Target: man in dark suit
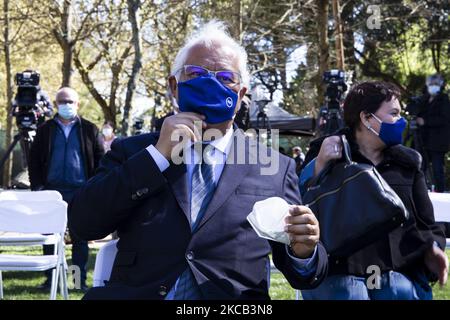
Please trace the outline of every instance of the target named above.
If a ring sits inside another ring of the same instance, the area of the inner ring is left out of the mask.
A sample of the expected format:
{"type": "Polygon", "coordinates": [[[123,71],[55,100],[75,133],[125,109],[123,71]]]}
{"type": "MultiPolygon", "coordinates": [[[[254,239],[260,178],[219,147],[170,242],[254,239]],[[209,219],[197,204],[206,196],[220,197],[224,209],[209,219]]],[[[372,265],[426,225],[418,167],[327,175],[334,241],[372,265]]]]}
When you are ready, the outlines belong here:
{"type": "Polygon", "coordinates": [[[270,273],[269,255],[271,251],[275,265],[294,288],[313,288],[321,282],[327,272],[327,255],[319,240],[319,228],[317,220],[308,208],[301,206],[294,161],[264,147],[233,126],[233,118],[247,89],[248,81],[245,51],[227,35],[219,22],[208,24],[181,49],[174,63],[174,70],[169,80],[171,91],[177,102],[174,115],[166,118],[159,134],[147,134],[116,141],[103,159],[97,175],[78,191],[70,205],[69,225],[83,239],[98,239],[116,230],[120,238],[111,276],[106,286],[91,289],[84,298],[92,299],[267,299],[270,273]],[[291,241],[290,246],[258,237],[246,219],[256,202],[274,196],[282,197],[291,204],[287,230],[291,241]],[[261,154],[271,156],[270,168],[261,158],[261,154]]]}

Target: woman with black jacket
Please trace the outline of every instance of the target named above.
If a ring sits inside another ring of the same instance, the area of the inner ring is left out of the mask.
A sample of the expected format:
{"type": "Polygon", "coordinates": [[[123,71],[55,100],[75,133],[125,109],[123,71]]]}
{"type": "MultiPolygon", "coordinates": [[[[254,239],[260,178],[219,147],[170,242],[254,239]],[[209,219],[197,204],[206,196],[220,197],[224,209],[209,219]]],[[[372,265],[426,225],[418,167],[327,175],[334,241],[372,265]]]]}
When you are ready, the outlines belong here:
{"type": "Polygon", "coordinates": [[[388,234],[381,235],[377,241],[354,253],[345,259],[329,261],[329,271],[328,276],[317,289],[301,291],[304,299],[338,299],[342,300],[355,299],[359,300],[370,299],[376,300],[397,299],[432,299],[432,291],[429,283],[439,280],[441,286],[447,281],[448,261],[445,251],[445,237],[443,231],[435,223],[432,204],[429,198],[424,176],[421,170],[421,156],[414,150],[401,145],[403,131],[407,122],[400,116],[399,90],[393,85],[383,82],[364,82],[353,87],[344,101],[344,120],[347,127],[331,136],[321,138],[312,142],[305,160],[306,165],[300,177],[300,188],[303,192],[307,190],[309,181],[320,173],[329,161],[337,160],[342,157],[342,147],[339,136],[344,134],[349,141],[354,161],[374,165],[381,175],[399,196],[410,214],[409,218],[404,224],[388,234]],[[370,283],[374,268],[381,271],[378,286],[370,283]]]}

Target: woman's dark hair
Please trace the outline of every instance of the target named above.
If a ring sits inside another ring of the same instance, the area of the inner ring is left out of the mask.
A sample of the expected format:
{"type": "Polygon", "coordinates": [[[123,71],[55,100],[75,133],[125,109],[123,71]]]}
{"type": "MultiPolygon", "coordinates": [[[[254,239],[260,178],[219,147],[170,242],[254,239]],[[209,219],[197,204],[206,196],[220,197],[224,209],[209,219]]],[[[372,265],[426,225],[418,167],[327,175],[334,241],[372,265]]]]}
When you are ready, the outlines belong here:
{"type": "Polygon", "coordinates": [[[113,129],[114,127],[114,126],[112,122],[113,121],[108,121],[110,120],[106,121],[103,123],[103,126],[108,125],[112,127],[113,129]]]}
{"type": "Polygon", "coordinates": [[[379,81],[368,81],[366,82],[358,83],[352,87],[346,97],[343,105],[344,113],[344,120],[346,125],[352,130],[356,130],[360,122],[360,112],[371,113],[375,113],[381,106],[383,102],[388,102],[393,98],[400,99],[401,93],[399,89],[396,85],[387,82],[379,81]]]}

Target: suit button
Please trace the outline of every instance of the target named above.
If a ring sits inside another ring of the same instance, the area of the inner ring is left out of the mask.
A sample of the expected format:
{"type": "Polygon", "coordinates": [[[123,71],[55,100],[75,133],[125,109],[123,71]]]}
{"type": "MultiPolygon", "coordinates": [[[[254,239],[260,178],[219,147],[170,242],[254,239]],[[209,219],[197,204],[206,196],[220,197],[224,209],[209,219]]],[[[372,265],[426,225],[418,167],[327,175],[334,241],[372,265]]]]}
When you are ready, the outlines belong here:
{"type": "Polygon", "coordinates": [[[187,260],[192,261],[194,258],[194,253],[191,251],[189,251],[186,255],[187,260]]]}
{"type": "Polygon", "coordinates": [[[136,200],[141,197],[147,193],[148,193],[148,188],[142,188],[144,189],[140,189],[135,192],[132,196],[132,200],[136,200]]]}
{"type": "Polygon", "coordinates": [[[148,192],[148,188],[144,188],[139,190],[136,192],[136,194],[139,198],[140,197],[148,192]]]}
{"type": "Polygon", "coordinates": [[[161,296],[166,296],[167,294],[167,287],[164,286],[160,286],[158,294],[161,296]]]}

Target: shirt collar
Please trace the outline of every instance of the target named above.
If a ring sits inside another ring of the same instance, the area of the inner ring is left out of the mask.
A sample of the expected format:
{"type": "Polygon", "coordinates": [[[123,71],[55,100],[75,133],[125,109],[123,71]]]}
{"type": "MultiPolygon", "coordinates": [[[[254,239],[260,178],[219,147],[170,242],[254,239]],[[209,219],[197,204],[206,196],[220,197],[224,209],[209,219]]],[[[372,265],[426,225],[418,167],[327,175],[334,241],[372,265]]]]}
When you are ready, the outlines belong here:
{"type": "Polygon", "coordinates": [[[66,124],[63,123],[58,116],[54,116],[56,117],[54,118],[56,122],[60,125],[64,127],[72,126],[79,120],[78,116],[74,116],[76,117],[68,123],[66,124]]]}
{"type": "Polygon", "coordinates": [[[211,145],[216,149],[220,151],[225,154],[228,154],[231,145],[234,129],[230,128],[226,130],[226,134],[222,137],[218,139],[216,139],[210,142],[210,146],[211,145]]]}
{"type": "MultiPolygon", "coordinates": [[[[227,128],[225,135],[222,137],[216,139],[209,142],[204,141],[204,143],[209,143],[213,148],[218,150],[223,153],[223,154],[228,155],[230,149],[234,131],[233,127],[232,127],[228,129],[227,128]]],[[[192,147],[193,143],[191,140],[186,146],[189,148],[192,147]]]]}

